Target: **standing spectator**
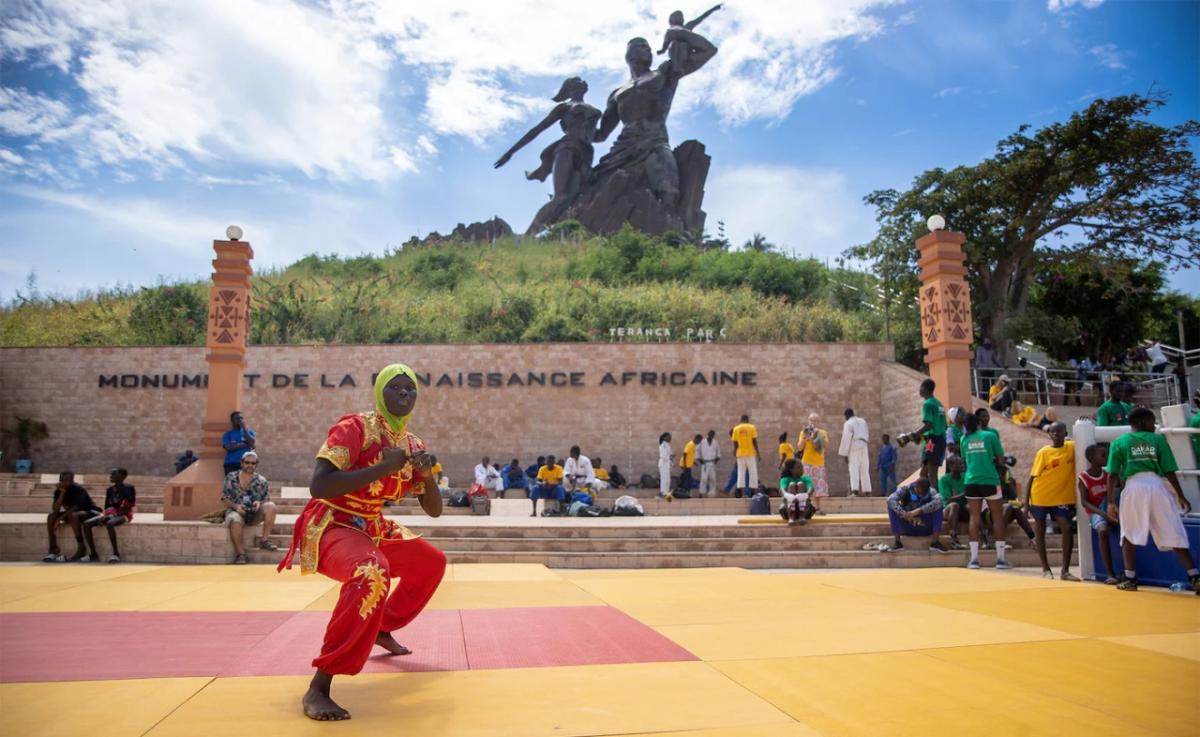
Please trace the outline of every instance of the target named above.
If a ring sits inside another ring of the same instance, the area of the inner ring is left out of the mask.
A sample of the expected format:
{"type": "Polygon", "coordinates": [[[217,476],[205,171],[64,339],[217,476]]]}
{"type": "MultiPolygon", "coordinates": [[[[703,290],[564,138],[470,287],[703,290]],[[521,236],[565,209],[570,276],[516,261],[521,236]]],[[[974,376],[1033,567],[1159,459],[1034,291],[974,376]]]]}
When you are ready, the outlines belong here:
{"type": "Polygon", "coordinates": [[[990,385],[998,370],[1004,368],[997,359],[990,338],[984,337],[975,353],[975,361],[976,371],[979,383],[976,388],[990,386],[990,385]]]}
{"type": "Polygon", "coordinates": [[[715,439],[715,430],[710,429],[706,437],[700,444],[699,451],[701,467],[700,496],[716,496],[717,487],[716,466],[720,458],[719,447],[715,439]]]}
{"type": "Polygon", "coordinates": [[[838,454],[846,458],[850,480],[850,496],[857,496],[861,493],[866,496],[870,496],[872,490],[869,460],[869,431],[867,423],[863,418],[855,416],[853,408],[847,408],[844,412],[845,420],[838,454]]]}
{"type": "Polygon", "coordinates": [[[891,444],[889,434],[883,433],[881,440],[881,446],[877,462],[877,467],[880,474],[881,496],[890,496],[897,486],[897,481],[895,468],[897,455],[895,446],[891,444]]]}
{"type": "Polygon", "coordinates": [[[779,441],[778,451],[779,457],[779,470],[782,475],[784,466],[788,460],[794,458],[796,454],[796,449],[788,440],[788,435],[786,431],[780,434],[778,441],[779,441]]]}
{"type": "Polygon", "coordinates": [[[698,445],[702,440],[702,436],[696,433],[693,437],[684,447],[680,462],[681,470],[678,487],[686,491],[689,496],[694,484],[693,469],[695,465],[695,461],[698,445]]]}
{"type": "Polygon", "coordinates": [[[257,547],[269,551],[276,551],[280,549],[270,540],[277,511],[276,505],[270,501],[268,481],[257,470],[259,460],[256,452],[250,451],[242,455],[240,471],[230,472],[225,478],[222,493],[222,500],[226,507],[225,522],[229,529],[230,539],[235,550],[234,564],[244,564],[248,562],[244,545],[243,535],[245,527],[262,523],[262,533],[257,547]]]}
{"type": "Polygon", "coordinates": [[[950,455],[961,455],[961,440],[964,434],[965,417],[967,413],[964,407],[954,407],[949,410],[947,414],[948,424],[946,435],[946,452],[950,455]]]}
{"type": "Polygon", "coordinates": [[[659,438],[659,454],[658,461],[659,483],[659,496],[665,498],[670,497],[671,481],[671,462],[673,458],[673,454],[670,443],[671,439],[670,433],[662,433],[659,438]]]}
{"type": "Polygon", "coordinates": [[[735,444],[735,450],[737,479],[735,497],[750,497],[758,487],[757,463],[760,457],[759,447],[757,441],[757,429],[750,421],[749,415],[743,414],[740,419],[740,423],[732,429],[731,436],[735,444]]]}
{"type": "Polygon", "coordinates": [[[576,445],[570,448],[569,455],[564,464],[564,477],[566,484],[566,490],[569,494],[581,489],[595,487],[596,475],[592,464],[589,458],[581,453],[580,447],[576,445]]]}
{"type": "Polygon", "coordinates": [[[87,520],[82,527],[89,552],[81,561],[88,562],[99,561],[99,556],[95,544],[92,529],[98,525],[104,525],[111,543],[112,553],[108,559],[109,564],[121,562],[115,528],[132,520],[136,503],[136,491],[133,485],[125,484],[128,473],[123,467],[111,470],[110,479],[113,485],[106,490],[104,509],[102,513],[87,520]]]}
{"type": "Polygon", "coordinates": [[[1163,373],[1169,362],[1166,355],[1158,341],[1148,340],[1145,343],[1145,349],[1148,360],[1150,364],[1150,373],[1155,374],[1163,373]]]}
{"type": "Polygon", "coordinates": [[[1107,585],[1114,585],[1118,583],[1112,557],[1110,535],[1110,530],[1118,525],[1117,511],[1109,507],[1106,500],[1108,477],[1108,472],[1104,469],[1108,456],[1108,445],[1096,444],[1088,447],[1084,453],[1088,464],[1087,468],[1078,474],[1077,489],[1080,503],[1088,514],[1091,528],[1096,532],[1101,553],[1107,576],[1104,582],[1107,585]]]}
{"type": "Polygon", "coordinates": [[[1095,417],[1097,426],[1127,426],[1129,421],[1129,415],[1132,410],[1132,405],[1124,401],[1126,391],[1124,382],[1114,380],[1109,386],[1109,399],[1099,406],[1095,417]]]}
{"type": "Polygon", "coordinates": [[[186,449],[183,454],[177,457],[174,465],[176,474],[180,473],[199,459],[194,454],[192,449],[186,449]]]}
{"type": "MultiPolygon", "coordinates": [[[[938,469],[944,460],[946,440],[945,436],[947,427],[945,411],[941,403],[933,394],[937,384],[931,379],[924,379],[920,385],[919,394],[922,399],[921,410],[922,426],[916,430],[901,436],[902,442],[923,440],[921,475],[929,479],[932,487],[937,484],[938,469]]],[[[980,411],[986,412],[982,407],[980,411]]]]}
{"type": "Polygon", "coordinates": [[[1179,397],[1187,397],[1189,393],[1189,377],[1187,371],[1183,365],[1182,361],[1175,364],[1171,373],[1175,377],[1176,385],[1179,397]]]}
{"type": "Polygon", "coordinates": [[[1075,448],[1074,442],[1066,439],[1067,431],[1065,424],[1055,423],[1047,430],[1052,444],[1042,447],[1037,453],[1031,472],[1027,495],[1024,501],[1034,517],[1039,557],[1042,563],[1044,578],[1054,578],[1047,558],[1045,540],[1047,516],[1053,516],[1058,520],[1056,524],[1062,535],[1062,562],[1060,578],[1066,581],[1079,581],[1077,577],[1070,573],[1070,564],[1073,546],[1071,519],[1075,510],[1076,493],[1075,448]]]}
{"type": "Polygon", "coordinates": [[[941,553],[949,552],[938,538],[943,523],[942,503],[938,495],[932,493],[932,488],[927,478],[918,478],[914,483],[899,488],[888,497],[887,503],[890,529],[894,537],[893,545],[889,548],[880,548],[885,552],[898,551],[904,549],[901,536],[918,537],[933,537],[929,550],[941,553]]]}
{"type": "Polygon", "coordinates": [[[942,503],[944,523],[950,525],[950,549],[959,550],[966,548],[959,540],[959,531],[962,522],[969,520],[968,506],[965,494],[965,464],[962,458],[952,454],[946,458],[946,473],[940,476],[938,483],[938,494],[942,503]]]}
{"type": "Polygon", "coordinates": [[[47,518],[47,528],[49,540],[48,554],[42,558],[43,562],[63,562],[67,559],[61,554],[57,539],[57,527],[64,524],[68,525],[74,534],[76,542],[76,552],[69,560],[73,562],[81,560],[87,555],[82,528],[83,521],[102,512],[95,504],[85,489],[75,482],[74,474],[68,470],[60,473],[52,502],[52,509],[47,518]]]}
{"type": "Polygon", "coordinates": [[[1005,560],[1005,549],[1001,484],[998,468],[1004,463],[1004,454],[998,434],[980,429],[979,419],[975,414],[967,417],[966,431],[962,445],[966,467],[964,492],[967,499],[970,517],[969,530],[970,561],[967,568],[980,569],[979,554],[979,543],[982,525],[982,507],[985,500],[992,518],[998,569],[1012,568],[1005,560]]]}
{"type": "Polygon", "coordinates": [[[1118,590],[1137,591],[1134,547],[1147,544],[1150,534],[1159,549],[1171,548],[1187,572],[1192,589],[1200,596],[1200,574],[1191,558],[1186,530],[1180,517],[1180,509],[1189,513],[1192,507],[1182,492],[1176,473],[1177,462],[1165,438],[1155,432],[1155,416],[1152,410],[1138,406],[1130,415],[1132,431],[1117,438],[1110,446],[1108,461],[1107,508],[1117,508],[1121,530],[1122,552],[1125,572],[1117,586],[1118,590]],[[1117,481],[1125,481],[1118,506],[1116,491],[1117,481]]]}
{"type": "Polygon", "coordinates": [[[530,496],[533,507],[532,517],[537,515],[537,500],[553,498],[558,501],[558,510],[562,511],[565,498],[565,491],[562,485],[564,474],[563,467],[557,464],[554,456],[550,455],[545,458],[545,465],[541,466],[537,473],[537,483],[530,496]]]}
{"type": "Polygon", "coordinates": [[[828,433],[815,425],[820,420],[818,413],[810,413],[806,424],[798,438],[797,445],[805,475],[812,479],[811,496],[817,515],[826,514],[821,508],[822,499],[828,495],[828,490],[824,454],[828,444],[828,433]]]}
{"type": "Polygon", "coordinates": [[[247,427],[240,411],[233,411],[230,416],[232,429],[222,435],[222,445],[226,452],[224,464],[224,470],[225,474],[240,470],[240,460],[245,453],[255,449],[256,441],[256,433],[247,427]]]}

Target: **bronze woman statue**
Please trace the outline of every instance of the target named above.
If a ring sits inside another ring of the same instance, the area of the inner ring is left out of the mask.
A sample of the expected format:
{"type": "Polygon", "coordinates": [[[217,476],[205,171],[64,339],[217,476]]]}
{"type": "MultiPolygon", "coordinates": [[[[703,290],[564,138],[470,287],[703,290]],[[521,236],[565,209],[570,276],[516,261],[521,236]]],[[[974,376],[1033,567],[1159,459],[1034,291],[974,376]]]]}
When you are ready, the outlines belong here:
{"type": "Polygon", "coordinates": [[[497,160],[495,168],[503,166],[516,151],[532,141],[557,121],[564,133],[563,137],[546,147],[541,154],[541,166],[526,174],[527,179],[543,181],[553,172],[554,197],[539,210],[526,232],[530,234],[536,233],[555,221],[577,196],[583,183],[590,177],[593,154],[592,141],[601,112],[596,108],[582,101],[588,89],[586,82],[579,77],[571,77],[564,81],[558,93],[553,99],[558,105],[540,122],[531,129],[497,160]]]}

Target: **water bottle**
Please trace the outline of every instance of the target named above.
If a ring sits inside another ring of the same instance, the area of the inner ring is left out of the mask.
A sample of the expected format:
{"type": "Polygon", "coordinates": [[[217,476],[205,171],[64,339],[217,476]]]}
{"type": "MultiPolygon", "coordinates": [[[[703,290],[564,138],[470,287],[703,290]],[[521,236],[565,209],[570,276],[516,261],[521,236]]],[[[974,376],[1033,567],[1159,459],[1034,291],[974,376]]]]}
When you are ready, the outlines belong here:
{"type": "Polygon", "coordinates": [[[1173,592],[1178,592],[1191,591],[1192,589],[1191,585],[1187,583],[1181,582],[1175,582],[1170,585],[1169,590],[1173,592]]]}

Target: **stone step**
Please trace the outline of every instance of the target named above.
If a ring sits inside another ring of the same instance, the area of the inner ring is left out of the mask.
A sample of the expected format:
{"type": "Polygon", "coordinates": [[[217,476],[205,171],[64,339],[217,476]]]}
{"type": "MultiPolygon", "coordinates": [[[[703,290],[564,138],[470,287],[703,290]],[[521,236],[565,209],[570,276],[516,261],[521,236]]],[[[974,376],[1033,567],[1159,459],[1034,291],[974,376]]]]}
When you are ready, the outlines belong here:
{"type": "MultiPolygon", "coordinates": [[[[861,551],[864,544],[892,543],[892,536],[812,537],[774,538],[685,538],[652,540],[621,538],[595,538],[565,539],[553,537],[529,538],[445,538],[428,535],[424,538],[441,549],[459,552],[568,553],[649,553],[662,554],[676,552],[780,552],[861,551]]],[[[1018,550],[1033,549],[1027,539],[1013,539],[1009,549],[1018,550]]],[[[1050,538],[1049,545],[1061,545],[1058,539],[1050,538]]]]}

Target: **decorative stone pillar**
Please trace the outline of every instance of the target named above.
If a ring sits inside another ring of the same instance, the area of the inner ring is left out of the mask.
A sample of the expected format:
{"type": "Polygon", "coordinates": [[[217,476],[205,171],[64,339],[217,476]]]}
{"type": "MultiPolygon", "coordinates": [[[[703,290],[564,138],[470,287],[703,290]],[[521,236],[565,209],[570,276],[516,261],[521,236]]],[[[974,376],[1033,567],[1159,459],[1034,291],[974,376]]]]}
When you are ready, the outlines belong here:
{"type": "Polygon", "coordinates": [[[974,355],[970,347],[973,337],[970,292],[965,277],[965,256],[961,247],[966,240],[963,233],[935,230],[915,242],[920,255],[918,263],[921,269],[920,307],[922,338],[929,374],[936,384],[935,395],[948,408],[960,406],[970,409],[972,401],[970,363],[974,355]]]}
{"type": "MultiPolygon", "coordinates": [[[[224,450],[221,443],[222,434],[230,429],[230,414],[240,408],[249,326],[249,310],[252,249],[249,243],[236,240],[214,240],[213,245],[216,256],[210,292],[206,339],[207,351],[207,405],[204,419],[201,425],[202,439],[197,461],[168,482],[164,491],[164,520],[193,520],[222,507],[220,497],[224,476],[224,450]]],[[[227,234],[240,236],[240,230],[231,227],[227,234]]]]}

